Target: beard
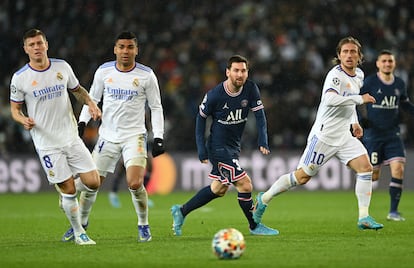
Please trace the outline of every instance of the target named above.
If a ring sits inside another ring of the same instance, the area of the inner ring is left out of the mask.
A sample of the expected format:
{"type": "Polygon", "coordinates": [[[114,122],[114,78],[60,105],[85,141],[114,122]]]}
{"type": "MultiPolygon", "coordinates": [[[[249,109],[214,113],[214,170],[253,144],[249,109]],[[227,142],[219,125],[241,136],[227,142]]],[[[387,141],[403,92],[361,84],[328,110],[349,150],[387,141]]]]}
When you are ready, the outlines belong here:
{"type": "Polygon", "coordinates": [[[233,79],[235,80],[231,80],[231,82],[234,87],[239,89],[244,85],[245,81],[246,80],[240,79],[233,79]]]}

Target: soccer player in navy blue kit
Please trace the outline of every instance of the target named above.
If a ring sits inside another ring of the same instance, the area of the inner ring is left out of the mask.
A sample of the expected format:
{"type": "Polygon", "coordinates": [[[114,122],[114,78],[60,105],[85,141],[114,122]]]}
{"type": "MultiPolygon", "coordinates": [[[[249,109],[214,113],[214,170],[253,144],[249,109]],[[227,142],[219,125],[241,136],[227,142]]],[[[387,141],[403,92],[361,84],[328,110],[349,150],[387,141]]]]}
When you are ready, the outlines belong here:
{"type": "Polygon", "coordinates": [[[260,223],[255,223],[252,217],[253,203],[251,192],[253,188],[251,179],[239,164],[239,156],[241,148],[241,139],[250,109],[255,115],[258,134],[258,145],[261,152],[266,155],[270,153],[268,144],[266,118],[258,87],[254,82],[248,80],[248,60],[240,55],[235,55],[229,58],[226,69],[226,80],[207,92],[199,108],[196,120],[196,139],[198,155],[201,162],[207,164],[209,159],[213,167],[208,177],[213,180],[210,185],[203,188],[185,204],[172,206],[171,211],[173,218],[173,227],[174,235],[178,236],[182,235],[182,227],[185,217],[192,211],[205,205],[215,198],[224,196],[232,184],[237,190],[239,204],[249,224],[250,233],[254,235],[277,235],[279,232],[260,223]],[[205,140],[206,118],[212,116],[212,123],[207,144],[205,140]]]}
{"type": "Polygon", "coordinates": [[[380,174],[381,165],[389,165],[391,172],[391,180],[389,185],[390,203],[390,210],[387,219],[394,221],[405,221],[398,210],[403,184],[404,168],[406,159],[404,145],[400,135],[399,121],[400,113],[400,107],[404,110],[414,115],[414,106],[409,100],[407,93],[405,82],[400,78],[394,75],[396,64],[395,58],[392,52],[388,50],[384,50],[379,53],[376,63],[379,72],[366,77],[360,94],[368,93],[376,99],[376,103],[366,105],[366,110],[360,111],[361,121],[365,129],[363,138],[363,142],[368,151],[373,168],[373,181],[379,180],[380,174]]]}

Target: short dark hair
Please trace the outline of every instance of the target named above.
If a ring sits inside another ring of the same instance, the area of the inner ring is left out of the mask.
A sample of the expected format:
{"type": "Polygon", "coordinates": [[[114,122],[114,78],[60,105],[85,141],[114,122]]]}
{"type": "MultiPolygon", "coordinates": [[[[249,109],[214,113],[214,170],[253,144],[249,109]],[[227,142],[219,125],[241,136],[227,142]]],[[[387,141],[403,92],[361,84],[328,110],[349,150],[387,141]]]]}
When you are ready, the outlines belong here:
{"type": "Polygon", "coordinates": [[[46,35],[41,30],[34,28],[32,29],[31,29],[25,32],[25,34],[23,36],[23,44],[25,43],[26,39],[34,37],[40,35],[44,38],[45,41],[46,39],[46,35]]]}
{"type": "Polygon", "coordinates": [[[394,55],[394,54],[391,50],[387,49],[384,49],[379,52],[378,57],[382,55],[394,55]]]}
{"type": "Polygon", "coordinates": [[[122,39],[132,40],[131,39],[136,43],[134,44],[138,45],[137,37],[136,36],[133,32],[129,31],[124,31],[120,33],[116,38],[115,43],[119,40],[122,39]]]}
{"type": "Polygon", "coordinates": [[[246,63],[247,69],[249,68],[249,64],[248,60],[244,57],[240,55],[235,55],[231,56],[228,60],[227,65],[227,69],[231,69],[232,63],[238,62],[237,63],[241,62],[246,63]]]}

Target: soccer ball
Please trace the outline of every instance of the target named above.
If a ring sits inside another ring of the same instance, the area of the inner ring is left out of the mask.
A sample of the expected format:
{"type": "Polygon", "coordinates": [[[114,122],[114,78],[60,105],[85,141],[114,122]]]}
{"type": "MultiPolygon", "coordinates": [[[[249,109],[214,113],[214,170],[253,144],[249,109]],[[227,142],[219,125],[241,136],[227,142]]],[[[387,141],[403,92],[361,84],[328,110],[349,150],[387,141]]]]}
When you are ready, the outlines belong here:
{"type": "Polygon", "coordinates": [[[246,247],[246,244],[242,233],[234,228],[227,228],[219,231],[215,234],[212,243],[212,249],[214,254],[220,259],[238,259],[243,253],[246,247]]]}

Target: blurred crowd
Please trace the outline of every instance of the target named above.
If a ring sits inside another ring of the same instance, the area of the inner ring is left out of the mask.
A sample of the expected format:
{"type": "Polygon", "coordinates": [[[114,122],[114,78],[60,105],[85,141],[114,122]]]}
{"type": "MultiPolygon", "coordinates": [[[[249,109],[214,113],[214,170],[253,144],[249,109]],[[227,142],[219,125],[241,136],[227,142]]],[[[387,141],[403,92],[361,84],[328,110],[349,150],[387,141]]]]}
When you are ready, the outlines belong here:
{"type": "MultiPolygon", "coordinates": [[[[225,79],[225,67],[227,58],[234,54],[245,55],[250,61],[250,78],[259,84],[268,120],[269,141],[272,150],[297,149],[304,147],[309,129],[313,122],[320,96],[324,76],[331,66],[338,40],[349,35],[356,37],[362,44],[366,62],[361,66],[367,75],[375,72],[375,58],[378,51],[385,48],[393,50],[397,54],[398,73],[407,83],[409,96],[414,96],[414,6],[410,0],[309,0],[299,1],[275,0],[251,1],[238,0],[182,1],[144,0],[140,1],[126,0],[62,0],[58,1],[40,0],[1,0],[0,5],[0,85],[1,89],[0,138],[0,154],[26,152],[34,150],[29,134],[11,120],[9,109],[9,85],[12,74],[28,61],[22,47],[22,34],[30,28],[39,28],[46,33],[49,43],[49,57],[62,58],[71,64],[82,85],[89,89],[96,68],[105,61],[114,59],[113,50],[114,38],[121,30],[129,30],[137,33],[140,50],[137,61],[149,66],[154,70],[159,79],[166,122],[165,138],[167,151],[195,151],[194,118],[205,92],[225,79]]],[[[404,115],[401,119],[407,147],[414,147],[414,119],[404,115]]],[[[243,148],[249,150],[257,147],[255,125],[252,120],[245,133],[243,148]]],[[[77,115],[81,107],[74,106],[77,115]]]]}

